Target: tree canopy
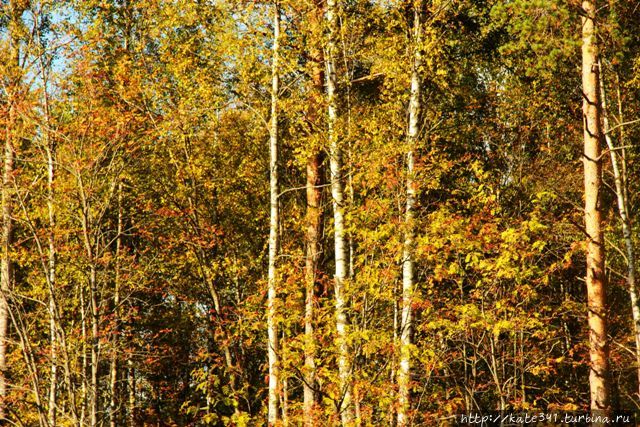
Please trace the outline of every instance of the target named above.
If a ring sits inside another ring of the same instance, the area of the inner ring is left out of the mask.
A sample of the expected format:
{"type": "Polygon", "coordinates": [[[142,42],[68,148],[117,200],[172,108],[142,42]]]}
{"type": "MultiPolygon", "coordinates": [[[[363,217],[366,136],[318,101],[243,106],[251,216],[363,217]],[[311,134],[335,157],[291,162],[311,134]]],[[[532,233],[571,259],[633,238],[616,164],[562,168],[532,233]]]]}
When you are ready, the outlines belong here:
{"type": "Polygon", "coordinates": [[[70,426],[437,425],[469,411],[632,411],[640,407],[640,307],[636,279],[640,117],[640,7],[632,0],[273,0],[0,0],[0,133],[2,137],[2,215],[0,282],[0,419],[19,426],[70,426]]]}

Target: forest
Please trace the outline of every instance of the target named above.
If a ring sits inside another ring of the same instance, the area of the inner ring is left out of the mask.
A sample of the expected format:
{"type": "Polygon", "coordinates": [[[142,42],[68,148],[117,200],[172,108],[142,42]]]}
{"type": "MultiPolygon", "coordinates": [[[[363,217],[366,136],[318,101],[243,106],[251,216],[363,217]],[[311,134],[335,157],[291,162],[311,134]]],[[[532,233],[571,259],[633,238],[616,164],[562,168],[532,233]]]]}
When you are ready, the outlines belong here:
{"type": "Polygon", "coordinates": [[[491,411],[545,414],[580,411],[607,416],[620,411],[640,412],[640,302],[637,267],[640,238],[640,5],[637,0],[0,0],[0,133],[1,137],[0,326],[0,425],[60,427],[177,426],[430,426],[455,424],[459,414],[491,411]]]}

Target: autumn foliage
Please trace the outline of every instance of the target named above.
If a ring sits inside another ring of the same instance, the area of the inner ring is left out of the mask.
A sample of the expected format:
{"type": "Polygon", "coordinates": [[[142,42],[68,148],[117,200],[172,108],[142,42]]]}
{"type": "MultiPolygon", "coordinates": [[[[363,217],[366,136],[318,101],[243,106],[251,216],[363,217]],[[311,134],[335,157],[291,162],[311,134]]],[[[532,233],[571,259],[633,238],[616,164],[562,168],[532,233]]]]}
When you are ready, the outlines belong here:
{"type": "Polygon", "coordinates": [[[640,404],[640,316],[635,279],[639,171],[636,162],[640,107],[640,10],[635,1],[485,0],[335,0],[326,1],[157,0],[1,0],[0,5],[0,132],[3,148],[0,314],[0,416],[13,425],[68,426],[438,425],[465,411],[569,411],[593,409],[593,334],[588,323],[597,304],[587,300],[587,257],[597,245],[607,263],[598,278],[606,295],[598,344],[606,345],[606,409],[635,410],[640,404]],[[600,190],[586,196],[597,212],[603,242],[596,242],[585,219],[583,96],[583,21],[595,16],[593,84],[590,123],[599,129],[589,141],[599,146],[600,190]]]}

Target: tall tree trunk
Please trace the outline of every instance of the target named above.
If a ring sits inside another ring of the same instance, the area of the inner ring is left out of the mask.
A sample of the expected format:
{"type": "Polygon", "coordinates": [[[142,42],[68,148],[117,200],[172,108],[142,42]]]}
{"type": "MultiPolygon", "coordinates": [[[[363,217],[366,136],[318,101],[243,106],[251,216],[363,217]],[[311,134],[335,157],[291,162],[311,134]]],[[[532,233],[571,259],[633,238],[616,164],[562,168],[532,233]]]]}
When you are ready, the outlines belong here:
{"type": "Polygon", "coordinates": [[[584,133],[584,160],[585,210],[585,221],[587,237],[587,251],[586,282],[588,298],[588,321],[589,325],[590,373],[591,409],[608,412],[610,408],[609,370],[607,328],[606,283],[605,270],[605,253],[600,209],[602,176],[601,143],[602,136],[600,118],[598,51],[595,28],[595,18],[596,10],[595,1],[586,0],[581,3],[584,14],[582,18],[582,70],[584,133]]]}
{"type": "Polygon", "coordinates": [[[271,113],[270,134],[270,225],[269,248],[268,283],[268,304],[267,311],[268,345],[269,382],[268,397],[268,425],[275,425],[278,420],[278,388],[279,384],[278,337],[276,306],[277,299],[276,278],[276,260],[278,253],[278,245],[279,241],[278,230],[279,221],[278,194],[279,189],[278,180],[278,99],[279,92],[278,61],[279,49],[280,13],[277,1],[274,6],[273,27],[274,27],[273,42],[272,71],[271,113]]]}
{"type": "MultiPolygon", "coordinates": [[[[97,261],[94,246],[92,242],[91,231],[91,226],[89,217],[90,213],[90,207],[82,178],[78,175],[78,182],[80,194],[82,211],[81,213],[82,233],[87,259],[89,263],[89,297],[91,326],[90,349],[90,388],[88,396],[89,398],[89,414],[91,427],[96,427],[98,422],[97,418],[98,414],[99,397],[100,393],[98,381],[99,333],[98,295],[97,280],[97,261]]],[[[86,331],[83,337],[86,338],[86,331]]]]}
{"type": "Polygon", "coordinates": [[[412,49],[411,84],[409,106],[409,120],[407,137],[408,149],[407,156],[406,201],[405,214],[402,277],[402,303],[400,329],[400,358],[398,372],[398,411],[397,416],[398,426],[405,426],[409,424],[411,365],[411,359],[412,305],[415,291],[414,278],[414,209],[416,193],[414,179],[414,151],[419,131],[418,123],[421,107],[420,99],[421,95],[421,83],[419,73],[421,58],[420,48],[421,40],[421,30],[420,7],[423,2],[416,0],[414,4],[414,15],[412,49]]]}
{"type": "Polygon", "coordinates": [[[344,196],[342,175],[343,163],[342,159],[343,155],[337,132],[337,121],[338,117],[336,97],[336,71],[335,67],[337,28],[337,11],[336,0],[328,0],[326,17],[329,31],[325,61],[326,69],[328,112],[328,134],[330,157],[331,188],[334,219],[335,267],[334,287],[335,313],[337,335],[339,388],[338,407],[340,414],[342,425],[350,425],[353,419],[351,404],[349,347],[347,342],[348,336],[348,325],[346,309],[346,285],[345,280],[347,276],[347,243],[345,237],[344,212],[344,196]]]}
{"type": "MultiPolygon", "coordinates": [[[[12,239],[12,203],[11,190],[14,159],[13,146],[9,132],[6,139],[3,177],[2,212],[3,219],[2,242],[1,282],[0,287],[2,295],[0,299],[0,420],[5,419],[5,403],[7,395],[7,377],[6,379],[7,367],[6,358],[8,334],[9,314],[8,300],[12,287],[12,263],[9,251],[10,251],[12,239]]],[[[13,106],[10,106],[10,116],[13,116],[13,106]]]]}
{"type": "MultiPolygon", "coordinates": [[[[121,320],[120,299],[120,274],[122,243],[123,223],[123,209],[122,205],[123,197],[123,183],[122,178],[119,178],[117,186],[117,219],[114,279],[113,313],[114,319],[112,345],[112,352],[110,366],[110,392],[111,392],[109,404],[110,420],[110,427],[117,427],[119,419],[118,408],[121,398],[120,387],[118,386],[119,376],[121,376],[118,358],[118,354],[120,350],[121,320]]],[[[130,44],[132,37],[132,13],[129,0],[123,0],[122,5],[123,16],[125,19],[125,26],[123,48],[126,54],[130,56],[130,44]]]]}
{"type": "MultiPolygon", "coordinates": [[[[44,128],[43,132],[44,142],[43,146],[46,158],[47,172],[47,208],[49,227],[47,238],[48,246],[47,263],[42,263],[49,296],[49,312],[50,362],[50,377],[47,420],[49,427],[55,427],[57,423],[58,356],[58,334],[57,330],[59,317],[55,293],[56,273],[56,262],[57,256],[55,242],[56,215],[54,201],[54,183],[56,170],[55,163],[55,144],[51,137],[51,126],[50,101],[48,88],[49,80],[49,66],[46,61],[44,49],[39,54],[40,71],[43,87],[44,128]]],[[[44,252],[40,249],[40,254],[44,259],[44,252]]],[[[38,244],[38,249],[42,246],[38,244]]]]}
{"type": "MultiPolygon", "coordinates": [[[[633,334],[635,339],[636,351],[636,367],[638,379],[638,386],[640,390],[640,308],[638,298],[638,291],[636,286],[635,253],[632,235],[632,220],[628,207],[629,205],[624,188],[626,179],[626,167],[620,168],[619,160],[619,152],[614,145],[612,136],[609,131],[610,127],[609,120],[606,93],[601,62],[600,63],[600,73],[599,78],[605,141],[610,154],[614,178],[617,205],[622,227],[623,236],[627,257],[627,284],[631,302],[631,308],[633,323],[633,334]]],[[[627,160],[621,155],[621,162],[624,164],[627,160]]],[[[619,145],[623,146],[624,142],[621,140],[619,145]]]]}
{"type": "Polygon", "coordinates": [[[7,368],[6,357],[8,336],[9,314],[9,295],[12,289],[13,279],[12,262],[10,254],[13,230],[12,213],[12,193],[14,157],[12,130],[12,124],[15,120],[15,108],[11,100],[9,119],[10,123],[8,128],[5,142],[3,180],[2,207],[3,226],[2,235],[2,244],[1,279],[0,289],[2,293],[0,300],[0,420],[5,420],[5,410],[7,394],[7,368]]]}
{"type": "Polygon", "coordinates": [[[15,147],[18,120],[17,113],[18,88],[21,80],[19,76],[20,60],[19,36],[17,32],[24,6],[14,0],[9,2],[9,53],[11,72],[9,86],[7,92],[9,111],[5,139],[2,196],[2,258],[0,262],[0,396],[0,420],[6,419],[7,379],[7,345],[10,319],[9,312],[9,297],[13,287],[13,265],[10,252],[13,241],[13,227],[14,181],[13,177],[14,171],[15,147]]]}
{"type": "MultiPolygon", "coordinates": [[[[56,317],[57,308],[54,295],[52,294],[49,299],[49,319],[50,347],[50,380],[48,416],[49,427],[56,427],[56,414],[57,376],[58,363],[57,346],[56,317]]],[[[49,248],[49,286],[52,293],[55,287],[56,261],[55,245],[52,237],[50,237],[49,248]]],[[[50,212],[50,218],[53,218],[52,214],[50,212]]]]}
{"type": "Polygon", "coordinates": [[[118,382],[119,372],[118,355],[120,348],[119,344],[120,330],[120,262],[122,246],[123,219],[122,200],[123,196],[122,191],[122,180],[120,179],[118,183],[117,197],[118,205],[116,239],[114,283],[114,295],[113,299],[114,309],[114,320],[112,344],[112,350],[110,370],[110,388],[111,394],[109,403],[110,411],[110,427],[116,427],[118,424],[118,418],[117,414],[119,399],[119,393],[118,382]]]}
{"type": "MultiPolygon", "coordinates": [[[[304,400],[303,407],[305,426],[310,427],[314,425],[314,407],[318,399],[316,389],[316,339],[314,333],[315,311],[315,287],[317,280],[317,272],[319,257],[319,242],[322,224],[322,214],[321,201],[322,193],[321,186],[323,182],[321,169],[322,155],[315,147],[309,157],[306,166],[306,246],[305,269],[305,342],[304,346],[305,362],[304,400]]],[[[323,58],[322,51],[319,47],[322,24],[321,18],[322,10],[321,4],[316,4],[315,8],[310,11],[310,28],[316,35],[310,48],[310,54],[312,65],[311,73],[312,85],[311,126],[315,125],[319,117],[324,89],[323,74],[323,58]]]]}
{"type": "Polygon", "coordinates": [[[50,123],[49,122],[49,104],[45,78],[45,98],[44,103],[47,129],[45,130],[48,179],[47,182],[47,202],[49,221],[48,246],[48,276],[49,298],[50,354],[50,385],[49,394],[48,417],[49,427],[56,427],[56,401],[58,374],[57,333],[56,329],[57,315],[57,306],[55,296],[56,270],[56,264],[55,229],[56,223],[54,203],[55,153],[55,147],[49,136],[50,123]]]}

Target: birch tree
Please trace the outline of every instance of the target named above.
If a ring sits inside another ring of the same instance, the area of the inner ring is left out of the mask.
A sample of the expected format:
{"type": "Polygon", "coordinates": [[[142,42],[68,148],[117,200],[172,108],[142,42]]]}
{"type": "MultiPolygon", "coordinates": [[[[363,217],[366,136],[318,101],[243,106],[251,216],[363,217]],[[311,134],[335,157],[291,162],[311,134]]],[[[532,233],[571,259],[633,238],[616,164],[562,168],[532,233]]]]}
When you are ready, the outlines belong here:
{"type": "Polygon", "coordinates": [[[58,370],[58,354],[57,345],[58,311],[55,292],[56,274],[56,262],[57,258],[55,237],[56,221],[56,214],[54,202],[54,189],[56,172],[55,155],[55,144],[51,134],[51,117],[48,88],[49,71],[43,53],[40,57],[41,67],[41,76],[43,84],[44,130],[44,150],[46,158],[47,172],[47,210],[49,227],[48,238],[48,261],[45,271],[49,293],[49,318],[50,354],[50,382],[48,406],[48,422],[50,427],[56,427],[56,418],[58,370]]]}
{"type": "Polygon", "coordinates": [[[398,372],[398,405],[397,421],[399,426],[409,425],[411,368],[412,324],[412,305],[415,291],[414,274],[414,209],[416,194],[414,175],[414,151],[419,131],[419,119],[421,108],[421,81],[420,77],[421,55],[421,33],[422,29],[421,16],[421,7],[423,3],[421,0],[413,0],[413,28],[411,44],[412,57],[411,62],[410,96],[409,103],[409,119],[407,135],[408,152],[406,158],[406,200],[404,224],[405,230],[402,258],[402,293],[400,331],[400,358],[398,372]]]}
{"type": "Polygon", "coordinates": [[[328,35],[325,59],[328,113],[327,117],[330,164],[330,177],[334,223],[334,245],[335,265],[334,288],[336,328],[337,332],[336,340],[338,355],[338,382],[339,390],[337,406],[343,425],[350,425],[353,419],[351,404],[350,380],[351,372],[349,357],[347,307],[346,293],[347,263],[347,243],[345,238],[343,168],[343,151],[338,136],[337,123],[338,119],[337,100],[336,59],[337,53],[336,49],[338,25],[338,8],[335,0],[327,0],[326,18],[328,29],[328,35]]]}
{"type": "Polygon", "coordinates": [[[269,245],[268,290],[267,324],[268,332],[268,353],[269,375],[268,402],[268,425],[275,425],[278,420],[279,367],[277,313],[277,303],[276,262],[278,253],[279,229],[279,219],[278,194],[279,190],[278,177],[278,107],[279,85],[278,65],[279,55],[280,20],[280,10],[276,0],[273,7],[273,46],[272,57],[271,118],[269,131],[270,135],[270,222],[269,245]]]}
{"type": "Polygon", "coordinates": [[[114,277],[113,302],[114,321],[112,343],[112,352],[109,371],[109,380],[110,394],[109,401],[110,423],[110,427],[116,427],[118,422],[118,407],[120,400],[118,383],[120,375],[120,366],[118,357],[118,353],[120,349],[120,336],[121,327],[120,323],[121,313],[121,267],[122,247],[123,225],[123,185],[122,178],[119,178],[117,185],[117,211],[116,238],[114,277]]]}

